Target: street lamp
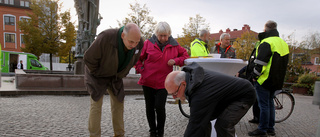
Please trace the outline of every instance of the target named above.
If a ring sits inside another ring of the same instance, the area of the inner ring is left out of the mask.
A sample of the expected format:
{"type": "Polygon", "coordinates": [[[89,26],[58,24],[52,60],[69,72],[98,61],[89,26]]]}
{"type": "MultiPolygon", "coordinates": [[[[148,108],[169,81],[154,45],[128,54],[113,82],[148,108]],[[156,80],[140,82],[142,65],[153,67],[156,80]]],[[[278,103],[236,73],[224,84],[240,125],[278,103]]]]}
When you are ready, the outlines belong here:
{"type": "Polygon", "coordinates": [[[69,52],[69,63],[67,68],[69,72],[70,71],[73,70],[73,65],[71,65],[71,61],[73,64],[73,58],[75,50],[75,46],[71,47],[71,48],[69,52]],[[71,54],[72,56],[72,61],[71,58],[71,54]]]}

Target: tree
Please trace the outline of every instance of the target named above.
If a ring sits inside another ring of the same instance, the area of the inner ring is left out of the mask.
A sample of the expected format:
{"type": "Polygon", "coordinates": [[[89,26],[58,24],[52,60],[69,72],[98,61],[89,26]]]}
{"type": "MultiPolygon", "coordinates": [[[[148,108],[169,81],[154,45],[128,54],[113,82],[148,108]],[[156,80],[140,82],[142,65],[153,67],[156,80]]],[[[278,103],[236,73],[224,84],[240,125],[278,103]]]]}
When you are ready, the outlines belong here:
{"type": "Polygon", "coordinates": [[[61,14],[61,25],[63,26],[62,33],[60,37],[62,39],[66,41],[64,42],[62,42],[59,50],[58,55],[59,56],[61,60],[60,61],[61,63],[65,63],[69,62],[69,57],[71,53],[70,53],[72,46],[75,46],[76,42],[76,38],[77,34],[75,28],[74,23],[70,22],[71,18],[70,14],[70,10],[68,10],[68,11],[61,14]]]}
{"type": "MultiPolygon", "coordinates": [[[[207,20],[199,15],[201,14],[196,14],[196,17],[189,17],[189,23],[184,25],[184,28],[182,28],[183,32],[183,34],[182,36],[178,36],[177,40],[181,46],[187,49],[188,51],[189,56],[190,54],[190,44],[194,39],[199,37],[199,34],[202,29],[206,29],[210,32],[209,23],[204,22],[207,20]]],[[[209,45],[210,43],[214,43],[214,40],[210,40],[208,46],[209,51],[210,49],[214,44],[209,45]]]]}
{"type": "Polygon", "coordinates": [[[30,6],[33,12],[32,14],[27,15],[31,18],[27,20],[22,20],[18,22],[19,25],[24,34],[25,48],[22,48],[22,51],[32,53],[39,57],[42,53],[46,53],[50,54],[50,70],[52,70],[52,56],[57,54],[61,50],[65,50],[69,49],[64,47],[66,47],[71,45],[72,41],[66,39],[72,39],[72,34],[68,34],[75,32],[68,29],[72,29],[73,24],[66,23],[70,21],[70,10],[63,13],[58,14],[61,10],[62,3],[58,4],[60,0],[42,0],[40,1],[36,0],[32,0],[30,6]],[[61,44],[61,40],[66,40],[66,45],[61,44]],[[67,27],[63,30],[61,29],[67,27]]]}
{"type": "MultiPolygon", "coordinates": [[[[315,53],[318,57],[320,54],[320,33],[318,32],[311,32],[310,34],[304,37],[304,41],[302,41],[300,46],[303,48],[305,48],[305,56],[306,54],[305,59],[306,61],[304,62],[310,62],[311,64],[310,60],[311,62],[311,57],[315,55],[315,53]]],[[[320,67],[318,66],[316,71],[317,73],[319,69],[320,69],[320,67]]]]}
{"type": "Polygon", "coordinates": [[[236,53],[237,58],[245,60],[248,60],[255,46],[256,42],[258,42],[258,41],[255,36],[254,32],[248,31],[243,33],[242,33],[240,38],[237,38],[235,42],[233,44],[233,48],[234,46],[237,50],[238,49],[236,53]]]}
{"type": "Polygon", "coordinates": [[[306,36],[305,39],[305,45],[309,45],[306,47],[309,47],[313,49],[313,51],[312,49],[313,53],[320,54],[320,33],[318,32],[311,32],[310,35],[306,36]]]}
{"type": "Polygon", "coordinates": [[[296,46],[298,43],[298,42],[294,40],[294,33],[291,33],[291,34],[284,38],[289,47],[289,59],[286,73],[285,80],[287,82],[295,83],[297,82],[300,75],[307,73],[309,73],[310,70],[306,69],[302,66],[302,62],[303,62],[305,57],[302,57],[305,55],[303,54],[298,53],[299,48],[296,46]]]}
{"type": "Polygon", "coordinates": [[[143,38],[146,39],[150,38],[152,36],[155,26],[158,23],[155,21],[153,21],[153,17],[149,16],[150,11],[144,3],[143,8],[136,0],[136,3],[134,4],[129,4],[132,11],[132,12],[127,15],[130,17],[127,17],[121,22],[117,20],[119,27],[121,27],[129,23],[134,23],[138,25],[141,31],[142,35],[143,38]]]}

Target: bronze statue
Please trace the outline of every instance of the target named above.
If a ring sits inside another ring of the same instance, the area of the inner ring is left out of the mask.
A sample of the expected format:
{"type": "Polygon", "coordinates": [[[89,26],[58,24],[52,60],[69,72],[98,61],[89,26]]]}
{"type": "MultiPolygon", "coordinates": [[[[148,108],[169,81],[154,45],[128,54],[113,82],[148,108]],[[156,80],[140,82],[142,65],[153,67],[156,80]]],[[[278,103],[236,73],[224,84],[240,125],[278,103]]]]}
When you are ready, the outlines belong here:
{"type": "Polygon", "coordinates": [[[75,57],[77,58],[77,62],[75,64],[75,74],[83,74],[83,69],[84,65],[82,59],[85,52],[89,47],[94,40],[94,39],[96,35],[96,30],[99,25],[102,18],[99,13],[99,0],[74,0],[77,13],[78,17],[78,26],[76,44],[76,50],[75,57]]]}

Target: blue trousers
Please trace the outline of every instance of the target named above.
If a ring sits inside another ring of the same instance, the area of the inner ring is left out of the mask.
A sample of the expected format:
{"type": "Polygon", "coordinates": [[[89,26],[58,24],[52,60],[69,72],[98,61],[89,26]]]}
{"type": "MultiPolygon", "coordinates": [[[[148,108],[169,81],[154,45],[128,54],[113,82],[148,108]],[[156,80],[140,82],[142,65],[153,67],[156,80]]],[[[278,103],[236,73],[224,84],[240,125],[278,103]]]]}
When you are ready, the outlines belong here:
{"type": "Polygon", "coordinates": [[[258,82],[255,81],[254,84],[256,89],[258,104],[260,108],[260,119],[258,129],[265,132],[268,130],[274,131],[275,119],[275,110],[273,98],[274,98],[274,91],[270,91],[261,86],[258,82]]]}

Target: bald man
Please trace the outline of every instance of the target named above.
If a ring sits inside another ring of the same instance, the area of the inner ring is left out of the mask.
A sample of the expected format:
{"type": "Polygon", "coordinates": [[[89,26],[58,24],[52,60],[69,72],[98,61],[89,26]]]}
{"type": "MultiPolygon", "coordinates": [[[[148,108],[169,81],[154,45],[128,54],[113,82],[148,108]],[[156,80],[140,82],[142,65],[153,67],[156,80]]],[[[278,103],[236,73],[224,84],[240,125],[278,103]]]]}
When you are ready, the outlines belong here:
{"type": "Polygon", "coordinates": [[[142,40],[139,27],[136,24],[130,23],[118,29],[109,29],[104,31],[99,34],[95,40],[87,50],[84,55],[85,69],[85,81],[86,87],[91,96],[91,104],[89,118],[89,125],[88,127],[91,137],[101,137],[101,113],[103,100],[103,96],[107,90],[110,96],[113,128],[115,137],[121,137],[125,135],[124,126],[123,116],[124,102],[124,89],[123,82],[122,78],[126,77],[130,70],[136,63],[140,56],[143,45],[143,38],[142,40]]]}
{"type": "Polygon", "coordinates": [[[247,112],[254,102],[256,97],[254,88],[249,81],[237,77],[233,77],[220,73],[204,69],[196,63],[192,63],[181,70],[183,71],[174,71],[169,73],[165,81],[165,87],[169,94],[173,94],[173,98],[178,98],[181,100],[187,99],[190,104],[190,117],[188,125],[184,135],[186,137],[211,137],[211,125],[210,121],[216,119],[215,127],[218,137],[235,137],[235,129],[234,127],[247,112]]]}

